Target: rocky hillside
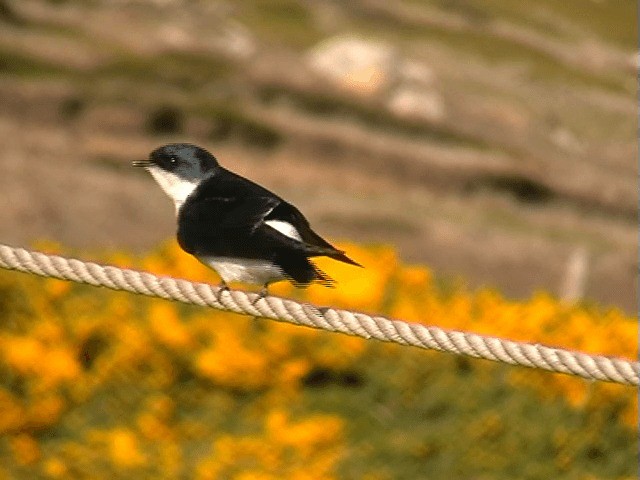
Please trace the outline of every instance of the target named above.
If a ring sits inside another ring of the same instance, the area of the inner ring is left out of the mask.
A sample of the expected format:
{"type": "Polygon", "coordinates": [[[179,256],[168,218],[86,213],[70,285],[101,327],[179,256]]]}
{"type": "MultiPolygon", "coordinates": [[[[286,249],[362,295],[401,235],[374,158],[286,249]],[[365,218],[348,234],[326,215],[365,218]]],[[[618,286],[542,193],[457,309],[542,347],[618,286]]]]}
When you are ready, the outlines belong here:
{"type": "Polygon", "coordinates": [[[636,9],[631,2],[538,1],[525,4],[501,0],[405,1],[217,1],[191,0],[86,1],[0,0],[0,188],[6,203],[0,214],[0,242],[22,246],[42,237],[87,250],[106,248],[145,250],[173,234],[172,206],[148,177],[129,168],[129,163],[165,141],[198,142],[214,151],[223,164],[266,185],[300,206],[320,232],[331,237],[396,245],[404,260],[428,263],[443,277],[463,275],[471,285],[495,285],[511,295],[524,297],[540,287],[570,298],[582,296],[636,311],[637,233],[636,9]]]}

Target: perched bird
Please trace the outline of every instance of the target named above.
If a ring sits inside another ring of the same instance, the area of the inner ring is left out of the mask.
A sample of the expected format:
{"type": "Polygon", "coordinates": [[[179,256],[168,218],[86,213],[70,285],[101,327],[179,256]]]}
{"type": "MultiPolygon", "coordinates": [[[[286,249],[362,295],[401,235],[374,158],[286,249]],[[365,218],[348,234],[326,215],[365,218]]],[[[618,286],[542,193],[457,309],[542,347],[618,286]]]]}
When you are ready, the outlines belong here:
{"type": "Polygon", "coordinates": [[[261,296],[268,295],[268,284],[287,279],[301,288],[315,282],[331,287],[334,281],[314,264],[309,258],[324,256],[356,266],[361,266],[315,233],[302,213],[295,207],[270,191],[220,166],[216,158],[205,149],[191,144],[178,143],[165,145],[154,150],[147,160],[132,162],[135,167],[144,167],[174,202],[177,218],[177,240],[182,249],[196,257],[201,262],[215,270],[222,279],[222,287],[226,288],[228,281],[262,285],[261,296]]]}

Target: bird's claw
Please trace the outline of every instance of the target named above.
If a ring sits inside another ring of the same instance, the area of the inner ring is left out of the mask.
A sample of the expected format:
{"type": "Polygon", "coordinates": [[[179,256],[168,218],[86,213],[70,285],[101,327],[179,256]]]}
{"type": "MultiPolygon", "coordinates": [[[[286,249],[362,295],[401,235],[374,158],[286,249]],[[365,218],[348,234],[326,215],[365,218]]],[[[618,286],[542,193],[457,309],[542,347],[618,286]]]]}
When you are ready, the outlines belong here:
{"type": "Polygon", "coordinates": [[[220,296],[225,292],[229,292],[231,290],[230,289],[227,284],[224,281],[220,283],[218,287],[218,294],[217,292],[218,301],[220,300],[220,296]]]}
{"type": "Polygon", "coordinates": [[[258,293],[257,297],[254,298],[251,303],[253,307],[254,306],[257,305],[255,304],[269,295],[268,291],[268,287],[266,284],[258,293]]]}

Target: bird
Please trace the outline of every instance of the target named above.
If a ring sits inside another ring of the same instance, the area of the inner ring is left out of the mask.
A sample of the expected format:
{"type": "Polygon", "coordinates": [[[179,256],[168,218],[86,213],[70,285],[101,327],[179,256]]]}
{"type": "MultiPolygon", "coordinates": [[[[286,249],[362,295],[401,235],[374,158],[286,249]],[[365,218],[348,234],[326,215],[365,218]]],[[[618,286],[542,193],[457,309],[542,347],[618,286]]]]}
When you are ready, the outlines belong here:
{"type": "Polygon", "coordinates": [[[358,267],[363,267],[313,231],[309,222],[299,209],[265,188],[221,166],[215,156],[202,147],[187,143],[172,143],[157,148],[151,152],[147,160],[132,161],[133,166],[145,168],[173,202],[177,219],[177,241],[182,249],[217,272],[221,279],[220,288],[227,290],[230,282],[260,285],[259,299],[267,296],[270,283],[288,280],[301,289],[315,282],[331,288],[336,282],[313,263],[312,258],[323,256],[358,267]]]}

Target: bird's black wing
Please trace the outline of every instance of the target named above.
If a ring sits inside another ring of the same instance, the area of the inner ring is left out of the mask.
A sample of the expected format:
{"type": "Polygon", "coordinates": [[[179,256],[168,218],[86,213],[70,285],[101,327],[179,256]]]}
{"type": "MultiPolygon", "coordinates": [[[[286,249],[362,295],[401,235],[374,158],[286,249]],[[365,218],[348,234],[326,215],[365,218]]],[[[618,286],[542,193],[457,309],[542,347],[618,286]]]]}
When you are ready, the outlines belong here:
{"type": "Polygon", "coordinates": [[[178,241],[184,250],[195,255],[206,255],[251,258],[266,258],[275,252],[280,255],[287,251],[297,252],[306,256],[326,256],[355,265],[359,265],[327,242],[310,229],[309,223],[299,210],[268,190],[232,172],[224,170],[224,173],[208,180],[198,187],[181,208],[178,221],[178,241]],[[265,224],[266,220],[280,220],[291,224],[299,232],[302,242],[290,237],[265,224]]]}
{"type": "Polygon", "coordinates": [[[214,176],[203,181],[187,199],[178,213],[178,241],[184,250],[195,255],[232,256],[247,258],[260,258],[260,251],[255,251],[249,238],[255,230],[256,225],[260,225],[264,216],[282,200],[262,187],[226,169],[220,168],[214,176]]]}
{"type": "Polygon", "coordinates": [[[189,253],[201,256],[205,255],[250,258],[263,258],[267,245],[256,242],[256,233],[265,216],[280,200],[267,197],[236,198],[228,197],[207,197],[185,202],[180,212],[178,220],[178,241],[183,249],[189,253]]]}
{"type": "MultiPolygon", "coordinates": [[[[357,266],[362,266],[345,255],[344,252],[337,249],[317,234],[312,230],[308,221],[298,209],[285,201],[281,201],[264,217],[264,221],[275,220],[287,222],[295,228],[301,238],[302,242],[287,237],[279,232],[275,231],[279,235],[298,244],[302,243],[309,256],[325,256],[357,266]]],[[[272,231],[267,234],[273,235],[272,231]]]]}

